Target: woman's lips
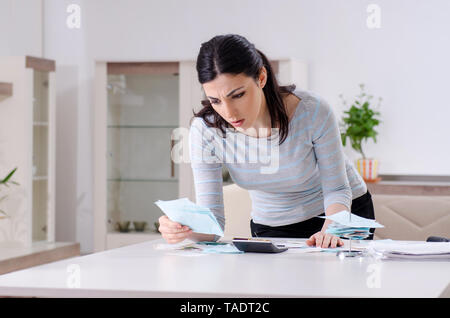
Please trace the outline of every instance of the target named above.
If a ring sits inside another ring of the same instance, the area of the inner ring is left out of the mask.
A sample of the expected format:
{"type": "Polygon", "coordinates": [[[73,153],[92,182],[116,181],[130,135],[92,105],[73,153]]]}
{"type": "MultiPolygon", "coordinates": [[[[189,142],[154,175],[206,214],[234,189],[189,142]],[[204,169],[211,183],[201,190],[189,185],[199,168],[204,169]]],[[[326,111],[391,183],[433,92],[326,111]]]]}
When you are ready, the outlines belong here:
{"type": "Polygon", "coordinates": [[[244,121],[244,119],[242,119],[240,120],[235,122],[231,122],[233,126],[238,127],[242,125],[244,121]]]}

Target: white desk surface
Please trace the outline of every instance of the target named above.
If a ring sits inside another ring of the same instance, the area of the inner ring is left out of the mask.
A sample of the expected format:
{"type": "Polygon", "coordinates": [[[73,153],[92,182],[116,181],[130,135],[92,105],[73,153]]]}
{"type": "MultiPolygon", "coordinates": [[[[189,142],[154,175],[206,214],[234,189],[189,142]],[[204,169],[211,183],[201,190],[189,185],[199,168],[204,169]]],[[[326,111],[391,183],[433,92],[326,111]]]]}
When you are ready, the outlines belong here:
{"type": "Polygon", "coordinates": [[[278,254],[260,254],[256,253],[234,254],[206,254],[198,256],[176,255],[180,252],[154,249],[156,244],[165,242],[161,239],[77,257],[5,274],[0,276],[0,296],[70,297],[278,297],[449,297],[450,275],[450,261],[409,261],[376,260],[372,258],[350,258],[340,259],[333,253],[290,254],[286,252],[278,254]],[[79,287],[73,284],[72,263],[79,269],[79,287]],[[378,286],[373,284],[373,278],[378,274],[378,286]]]}

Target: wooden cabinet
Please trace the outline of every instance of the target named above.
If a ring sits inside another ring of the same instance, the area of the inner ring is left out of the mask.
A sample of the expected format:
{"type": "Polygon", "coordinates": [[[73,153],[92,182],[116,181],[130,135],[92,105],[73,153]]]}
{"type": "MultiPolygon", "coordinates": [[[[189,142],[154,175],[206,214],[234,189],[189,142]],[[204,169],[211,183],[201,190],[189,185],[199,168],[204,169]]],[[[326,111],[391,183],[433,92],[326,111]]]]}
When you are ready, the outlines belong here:
{"type": "Polygon", "coordinates": [[[180,72],[178,62],[99,62],[96,66],[96,84],[95,135],[95,179],[94,183],[95,227],[95,251],[122,246],[159,237],[155,224],[162,213],[154,203],[158,199],[168,200],[179,196],[179,169],[171,159],[171,150],[173,146],[172,131],[179,126],[179,100],[180,72]],[[119,231],[118,222],[129,222],[128,232],[119,231]],[[133,222],[147,222],[143,231],[137,231],[133,222]]]}
{"type": "Polygon", "coordinates": [[[0,82],[0,101],[13,95],[13,87],[12,83],[4,82],[0,82]]]}
{"type": "Polygon", "coordinates": [[[0,197],[7,195],[8,197],[0,203],[9,217],[0,220],[0,242],[18,243],[29,246],[36,242],[54,242],[55,236],[54,222],[55,216],[55,61],[27,56],[15,56],[13,57],[0,57],[0,82],[9,84],[0,86],[7,97],[0,100],[0,175],[5,176],[7,172],[16,167],[18,168],[12,179],[20,184],[0,189],[0,197]]]}

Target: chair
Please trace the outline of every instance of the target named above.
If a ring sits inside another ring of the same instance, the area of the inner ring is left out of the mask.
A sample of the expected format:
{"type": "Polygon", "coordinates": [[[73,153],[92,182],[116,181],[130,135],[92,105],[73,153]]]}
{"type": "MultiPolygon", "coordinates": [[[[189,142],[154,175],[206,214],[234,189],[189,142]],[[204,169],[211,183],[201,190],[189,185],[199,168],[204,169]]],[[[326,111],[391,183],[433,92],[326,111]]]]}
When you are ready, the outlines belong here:
{"type": "Polygon", "coordinates": [[[235,184],[231,184],[223,187],[224,208],[225,217],[226,218],[224,235],[227,237],[251,237],[250,224],[251,217],[250,213],[252,206],[251,198],[247,190],[235,184]]]}

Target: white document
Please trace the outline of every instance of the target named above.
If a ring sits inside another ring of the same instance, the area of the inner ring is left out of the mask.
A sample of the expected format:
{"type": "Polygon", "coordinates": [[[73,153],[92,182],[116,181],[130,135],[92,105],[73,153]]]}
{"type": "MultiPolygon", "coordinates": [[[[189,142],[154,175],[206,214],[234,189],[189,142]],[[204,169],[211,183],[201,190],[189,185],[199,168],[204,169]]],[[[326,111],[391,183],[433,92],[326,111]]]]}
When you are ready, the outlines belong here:
{"type": "Polygon", "coordinates": [[[384,240],[380,241],[373,241],[369,243],[369,248],[376,253],[382,254],[386,258],[399,258],[422,259],[450,259],[450,242],[423,242],[419,241],[415,242],[400,242],[389,240],[384,240]]]}

